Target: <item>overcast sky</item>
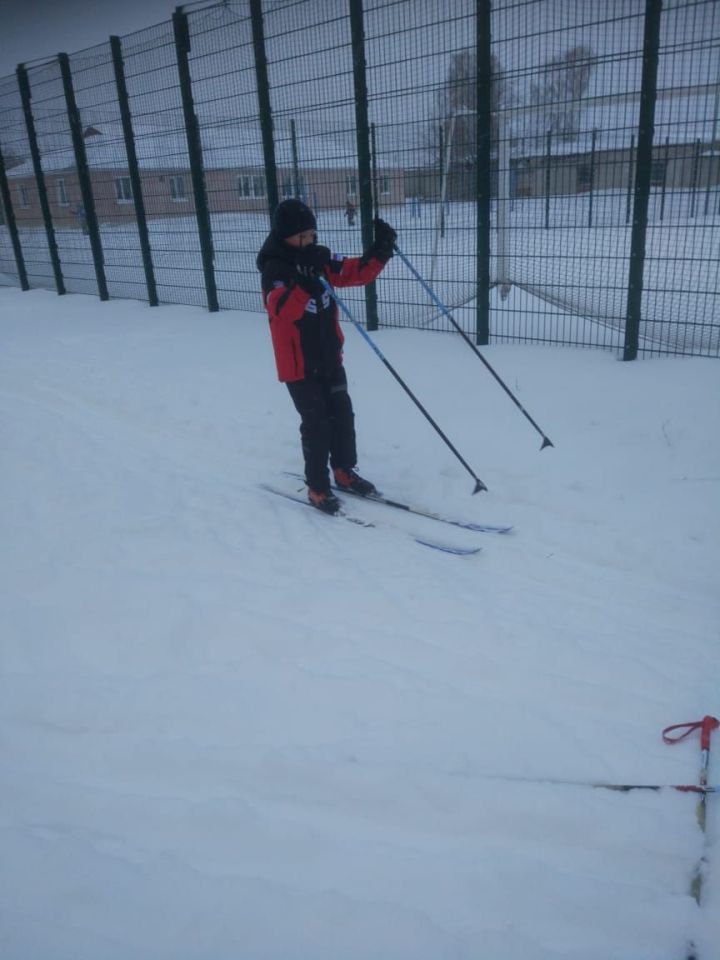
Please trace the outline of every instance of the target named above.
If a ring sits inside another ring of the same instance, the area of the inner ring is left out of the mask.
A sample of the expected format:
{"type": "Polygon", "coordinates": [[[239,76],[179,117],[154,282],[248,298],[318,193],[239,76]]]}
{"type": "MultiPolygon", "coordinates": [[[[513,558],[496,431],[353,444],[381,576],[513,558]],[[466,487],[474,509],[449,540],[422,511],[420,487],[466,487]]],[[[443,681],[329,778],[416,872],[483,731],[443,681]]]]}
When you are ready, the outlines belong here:
{"type": "Polygon", "coordinates": [[[59,52],[72,53],[105,42],[111,34],[122,36],[170,18],[178,3],[174,0],[0,0],[0,78],[13,73],[18,63],[53,56],[59,52]]]}

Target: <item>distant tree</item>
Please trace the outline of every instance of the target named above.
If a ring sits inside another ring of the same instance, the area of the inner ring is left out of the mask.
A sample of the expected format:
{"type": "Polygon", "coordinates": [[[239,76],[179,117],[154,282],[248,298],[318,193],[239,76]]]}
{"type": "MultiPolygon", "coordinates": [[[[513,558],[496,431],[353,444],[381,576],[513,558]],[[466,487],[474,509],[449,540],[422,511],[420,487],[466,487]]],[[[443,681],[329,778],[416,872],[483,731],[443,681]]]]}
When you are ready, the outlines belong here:
{"type": "MultiPolygon", "coordinates": [[[[477,68],[475,51],[467,48],[452,55],[444,84],[438,93],[438,107],[428,133],[428,145],[436,161],[439,160],[441,128],[445,151],[451,138],[450,169],[454,171],[462,170],[468,172],[474,170],[477,159],[476,142],[477,120],[477,68]]],[[[505,80],[499,60],[493,56],[491,60],[491,128],[493,140],[497,134],[497,114],[509,99],[509,86],[505,80]]]]}
{"type": "Polygon", "coordinates": [[[576,46],[547,62],[530,86],[529,105],[536,108],[532,115],[532,125],[539,136],[548,132],[566,141],[577,138],[580,127],[580,100],[587,91],[594,62],[593,54],[590,48],[583,46],[576,46]]]}
{"type": "Polygon", "coordinates": [[[25,162],[26,157],[19,153],[11,149],[11,150],[4,152],[3,157],[5,168],[8,171],[17,166],[25,162]]]}

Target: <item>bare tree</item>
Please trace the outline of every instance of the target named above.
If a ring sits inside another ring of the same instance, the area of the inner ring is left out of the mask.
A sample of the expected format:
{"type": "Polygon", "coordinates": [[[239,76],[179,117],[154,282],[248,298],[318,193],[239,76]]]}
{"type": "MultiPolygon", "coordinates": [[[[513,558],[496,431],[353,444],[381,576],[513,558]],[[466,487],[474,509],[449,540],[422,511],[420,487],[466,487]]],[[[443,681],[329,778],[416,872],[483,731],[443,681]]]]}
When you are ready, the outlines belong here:
{"type": "Polygon", "coordinates": [[[583,46],[576,46],[547,62],[542,68],[536,80],[531,83],[529,103],[537,108],[532,124],[540,135],[550,132],[566,141],[577,137],[580,127],[580,101],[587,90],[594,62],[593,54],[590,48],[583,46]]]}
{"type": "MultiPolygon", "coordinates": [[[[435,159],[440,159],[442,136],[442,153],[450,149],[449,164],[452,172],[462,171],[469,172],[475,169],[477,159],[476,142],[477,120],[477,73],[476,54],[473,49],[466,49],[453,54],[450,60],[445,83],[438,93],[438,109],[428,132],[427,145],[435,159]]],[[[500,63],[494,55],[491,60],[491,113],[492,137],[496,140],[498,112],[508,99],[509,87],[504,78],[500,63]]]]}

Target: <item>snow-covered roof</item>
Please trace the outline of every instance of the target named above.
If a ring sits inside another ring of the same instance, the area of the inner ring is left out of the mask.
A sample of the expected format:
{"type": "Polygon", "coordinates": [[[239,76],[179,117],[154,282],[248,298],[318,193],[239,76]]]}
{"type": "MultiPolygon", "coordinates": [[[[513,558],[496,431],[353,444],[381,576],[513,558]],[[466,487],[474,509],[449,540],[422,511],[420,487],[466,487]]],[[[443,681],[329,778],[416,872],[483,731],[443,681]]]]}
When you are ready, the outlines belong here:
{"type": "MultiPolygon", "coordinates": [[[[552,155],[565,155],[590,152],[594,130],[596,134],[595,150],[629,149],[634,136],[637,143],[639,112],[639,97],[634,96],[606,102],[598,101],[579,101],[574,111],[571,106],[578,135],[566,141],[557,136],[552,139],[552,155]]],[[[682,96],[672,91],[660,91],[655,106],[655,144],[681,144],[699,141],[707,144],[720,134],[720,123],[714,121],[716,96],[696,94],[682,96]]],[[[532,111],[528,108],[516,111],[509,111],[512,134],[516,142],[513,152],[515,156],[537,156],[545,153],[548,121],[551,111],[544,105],[532,111]]]]}
{"type": "MultiPolygon", "coordinates": [[[[247,168],[262,169],[265,165],[260,128],[235,121],[225,121],[200,129],[205,169],[247,168]]],[[[135,141],[139,164],[142,170],[188,169],[189,163],[185,130],[176,128],[160,130],[135,128],[135,141]]],[[[348,136],[323,134],[316,137],[301,138],[298,143],[299,163],[302,169],[347,169],[357,166],[356,154],[348,136]]],[[[118,123],[97,124],[92,127],[96,132],[85,136],[85,148],[90,169],[127,169],[127,158],[122,129],[118,123]]],[[[45,136],[45,142],[40,144],[43,170],[47,173],[75,169],[75,157],[68,133],[55,137],[45,136]]],[[[291,167],[293,162],[290,136],[280,134],[275,138],[275,154],[278,167],[291,167]]],[[[17,178],[33,175],[32,161],[28,159],[7,173],[17,178]]]]}

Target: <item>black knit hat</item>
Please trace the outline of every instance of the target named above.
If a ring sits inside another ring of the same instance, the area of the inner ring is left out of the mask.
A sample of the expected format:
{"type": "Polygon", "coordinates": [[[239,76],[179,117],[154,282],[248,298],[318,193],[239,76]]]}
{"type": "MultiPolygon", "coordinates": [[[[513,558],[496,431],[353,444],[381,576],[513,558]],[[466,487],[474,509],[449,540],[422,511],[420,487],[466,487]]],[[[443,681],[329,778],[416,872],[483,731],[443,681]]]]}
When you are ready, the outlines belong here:
{"type": "Polygon", "coordinates": [[[315,216],[308,206],[298,199],[291,198],[281,202],[276,208],[272,217],[272,228],[277,237],[282,240],[307,230],[317,230],[317,225],[315,216]]]}

